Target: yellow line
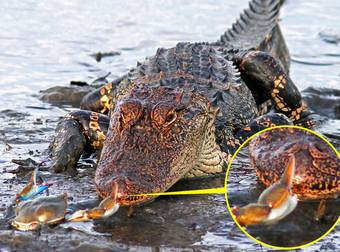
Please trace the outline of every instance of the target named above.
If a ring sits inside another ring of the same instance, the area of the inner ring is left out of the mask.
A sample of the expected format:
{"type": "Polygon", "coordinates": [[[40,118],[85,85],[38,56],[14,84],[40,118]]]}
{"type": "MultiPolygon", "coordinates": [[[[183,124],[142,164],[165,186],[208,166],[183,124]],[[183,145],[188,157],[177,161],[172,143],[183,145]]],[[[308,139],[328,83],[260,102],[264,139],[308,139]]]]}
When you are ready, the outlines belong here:
{"type": "Polygon", "coordinates": [[[221,188],[202,189],[195,190],[177,191],[172,192],[168,192],[150,193],[144,194],[128,195],[131,196],[152,196],[171,195],[191,195],[210,194],[225,194],[225,188],[223,187],[221,188]]]}

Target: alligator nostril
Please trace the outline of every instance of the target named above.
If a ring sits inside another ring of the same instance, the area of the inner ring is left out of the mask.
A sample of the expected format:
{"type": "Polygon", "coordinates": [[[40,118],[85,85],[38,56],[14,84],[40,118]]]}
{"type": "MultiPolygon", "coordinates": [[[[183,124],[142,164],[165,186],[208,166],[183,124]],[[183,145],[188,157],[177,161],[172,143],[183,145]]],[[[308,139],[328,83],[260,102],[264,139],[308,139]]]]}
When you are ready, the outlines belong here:
{"type": "Polygon", "coordinates": [[[133,184],[133,181],[130,179],[126,177],[125,177],[124,181],[125,179],[125,183],[127,186],[133,184]]]}

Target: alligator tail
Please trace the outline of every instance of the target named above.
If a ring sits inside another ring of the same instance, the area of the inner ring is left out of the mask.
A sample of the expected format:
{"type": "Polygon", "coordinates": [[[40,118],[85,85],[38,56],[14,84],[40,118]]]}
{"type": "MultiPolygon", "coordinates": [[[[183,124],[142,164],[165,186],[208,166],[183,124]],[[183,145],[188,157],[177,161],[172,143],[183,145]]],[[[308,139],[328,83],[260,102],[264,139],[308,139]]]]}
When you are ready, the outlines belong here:
{"type": "Polygon", "coordinates": [[[230,29],[229,29],[223,34],[217,42],[217,45],[240,50],[257,50],[271,53],[274,57],[279,59],[288,73],[290,60],[289,53],[278,23],[280,8],[283,1],[281,0],[252,0],[249,4],[249,8],[245,9],[244,11],[230,29]]]}

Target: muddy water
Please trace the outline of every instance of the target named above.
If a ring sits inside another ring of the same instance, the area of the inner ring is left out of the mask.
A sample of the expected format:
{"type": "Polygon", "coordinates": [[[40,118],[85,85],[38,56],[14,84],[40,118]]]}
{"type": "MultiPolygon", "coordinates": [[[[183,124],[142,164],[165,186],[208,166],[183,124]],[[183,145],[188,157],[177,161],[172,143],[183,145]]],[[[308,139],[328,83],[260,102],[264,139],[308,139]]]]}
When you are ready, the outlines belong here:
{"type": "MultiPolygon", "coordinates": [[[[36,161],[42,160],[58,119],[73,108],[69,104],[53,105],[38,100],[39,90],[59,85],[66,86],[72,80],[91,82],[109,73],[110,80],[123,74],[139,60],[154,53],[157,47],[169,47],[180,41],[214,41],[234,21],[238,14],[247,4],[247,0],[238,1],[234,0],[225,1],[201,0],[185,2],[179,0],[115,1],[104,0],[99,2],[86,0],[62,1],[4,1],[0,2],[0,90],[0,198],[0,217],[4,216],[6,207],[27,178],[24,173],[13,173],[19,167],[10,160],[31,158],[36,161]],[[98,52],[113,52],[112,56],[106,57],[97,63],[94,54],[98,52]]],[[[15,249],[23,251],[50,250],[97,250],[108,251],[120,249],[134,251],[139,250],[150,251],[158,246],[164,249],[186,247],[204,250],[220,249],[225,250],[243,249],[253,251],[261,249],[235,227],[226,211],[223,195],[210,196],[188,196],[159,198],[151,204],[135,209],[134,218],[128,218],[125,208],[107,222],[100,221],[70,227],[65,224],[53,227],[44,227],[40,232],[26,233],[11,230],[3,220],[0,224],[0,248],[5,250],[15,249]]],[[[327,136],[340,149],[340,67],[340,28],[340,1],[331,0],[320,2],[316,0],[304,1],[286,0],[283,8],[281,26],[292,55],[291,76],[308,100],[314,110],[331,119],[318,130],[327,136]]],[[[97,199],[92,183],[94,165],[90,162],[84,162],[78,176],[56,175],[43,171],[45,178],[56,182],[50,193],[69,192],[71,203],[87,200],[85,207],[96,204],[97,199]]],[[[223,185],[223,176],[202,181],[180,182],[173,190],[218,187],[223,185]]],[[[326,238],[309,248],[309,250],[339,250],[339,227],[326,238]]],[[[253,179],[243,183],[257,183],[253,179]]]]}

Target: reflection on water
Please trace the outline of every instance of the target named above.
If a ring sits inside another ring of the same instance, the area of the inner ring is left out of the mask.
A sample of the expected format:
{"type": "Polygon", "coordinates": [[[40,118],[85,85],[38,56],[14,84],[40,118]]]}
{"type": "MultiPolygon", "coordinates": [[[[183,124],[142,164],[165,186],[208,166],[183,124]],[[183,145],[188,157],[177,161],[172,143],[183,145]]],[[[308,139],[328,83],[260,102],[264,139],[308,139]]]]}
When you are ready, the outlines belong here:
{"type": "MultiPolygon", "coordinates": [[[[231,0],[227,1],[201,0],[190,1],[172,0],[121,1],[115,0],[92,1],[88,0],[60,1],[36,1],[32,0],[10,1],[0,1],[0,52],[0,147],[1,197],[0,214],[22,184],[16,176],[5,171],[16,168],[10,159],[30,157],[38,161],[43,156],[58,119],[72,108],[68,106],[56,107],[38,100],[39,91],[57,85],[67,85],[72,80],[90,82],[109,73],[111,79],[122,75],[139,60],[154,53],[157,47],[170,47],[181,41],[214,41],[235,19],[247,4],[247,0],[231,0]],[[97,52],[118,52],[97,62],[94,56],[97,52]]],[[[241,247],[245,249],[256,250],[260,248],[237,229],[225,211],[223,196],[195,197],[178,197],[162,198],[136,212],[137,217],[129,219],[122,213],[107,224],[98,222],[94,231],[101,233],[112,233],[110,238],[87,235],[73,231],[69,234],[61,227],[45,228],[35,243],[31,242],[32,234],[17,234],[21,242],[18,247],[32,250],[47,241],[54,248],[63,240],[67,246],[80,249],[99,248],[124,249],[131,247],[148,250],[148,246],[164,246],[168,247],[189,246],[204,249],[241,247]]],[[[331,120],[320,129],[340,148],[339,106],[340,96],[333,90],[339,90],[340,80],[340,44],[333,42],[340,31],[339,1],[333,0],[323,1],[321,5],[319,0],[301,1],[286,0],[281,17],[282,29],[292,56],[291,76],[301,90],[309,87],[334,89],[326,94],[310,96],[313,109],[330,116],[331,120]],[[322,106],[312,97],[319,97],[326,104],[330,104],[329,97],[335,105],[330,112],[328,105],[322,106]]],[[[84,169],[75,179],[62,175],[54,177],[57,182],[53,192],[69,191],[74,200],[79,199],[96,198],[91,178],[93,171],[84,169]]],[[[338,234],[334,233],[310,249],[329,249],[334,240],[339,240],[338,234]]],[[[0,224],[0,242],[11,243],[13,238],[5,225],[0,224]]],[[[215,180],[195,183],[189,186],[219,187],[224,182],[222,177],[215,180]]],[[[250,184],[257,182],[248,180],[241,183],[250,184]]],[[[183,183],[186,190],[189,184],[183,183]]],[[[46,172],[45,176],[53,176],[46,172]]],[[[309,97],[310,92],[304,94],[309,97]]],[[[87,226],[87,230],[94,228],[87,226]]]]}

